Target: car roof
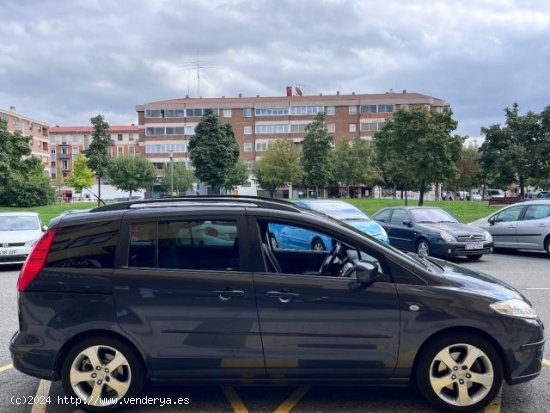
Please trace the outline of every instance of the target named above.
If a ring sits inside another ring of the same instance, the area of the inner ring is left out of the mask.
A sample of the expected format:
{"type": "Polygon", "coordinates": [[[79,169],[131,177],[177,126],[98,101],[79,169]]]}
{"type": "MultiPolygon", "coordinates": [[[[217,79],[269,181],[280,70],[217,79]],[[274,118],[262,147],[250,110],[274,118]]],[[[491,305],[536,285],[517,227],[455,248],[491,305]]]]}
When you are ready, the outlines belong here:
{"type": "Polygon", "coordinates": [[[29,216],[38,217],[39,215],[39,214],[35,212],[31,212],[23,211],[19,212],[15,211],[16,212],[0,212],[0,216],[29,216]]]}

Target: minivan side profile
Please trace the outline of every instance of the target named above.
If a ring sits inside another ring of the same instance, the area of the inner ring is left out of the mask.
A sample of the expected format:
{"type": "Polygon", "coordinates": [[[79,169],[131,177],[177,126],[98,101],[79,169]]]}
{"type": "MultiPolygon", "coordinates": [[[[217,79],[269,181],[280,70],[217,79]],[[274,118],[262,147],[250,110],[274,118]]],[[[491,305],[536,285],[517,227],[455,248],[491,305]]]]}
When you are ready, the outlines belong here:
{"type": "Polygon", "coordinates": [[[511,385],[531,380],[540,374],[545,328],[528,300],[513,288],[496,279],[435,258],[415,258],[363,234],[345,223],[302,210],[290,203],[260,198],[217,196],[129,202],[105,206],[80,214],[68,214],[53,221],[28,258],[19,276],[19,330],[9,343],[14,366],[27,375],[61,381],[66,394],[80,399],[88,412],[106,412],[118,409],[118,401],[139,394],[144,382],[243,383],[283,383],[391,385],[416,384],[424,397],[441,410],[461,412],[474,411],[492,402],[504,379],[511,385]],[[327,251],[278,248],[270,244],[269,233],[272,225],[292,226],[331,238],[333,247],[327,251]]]}

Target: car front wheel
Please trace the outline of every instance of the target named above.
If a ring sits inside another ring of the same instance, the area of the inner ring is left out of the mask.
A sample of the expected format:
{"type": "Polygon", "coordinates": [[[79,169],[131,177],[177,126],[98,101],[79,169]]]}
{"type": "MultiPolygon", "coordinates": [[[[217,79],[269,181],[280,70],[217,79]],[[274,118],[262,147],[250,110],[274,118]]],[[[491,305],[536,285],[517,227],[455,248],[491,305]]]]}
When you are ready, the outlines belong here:
{"type": "Polygon", "coordinates": [[[488,405],[494,398],[500,389],[503,381],[503,373],[500,359],[493,345],[482,337],[469,333],[462,334],[450,334],[432,341],[424,350],[419,359],[416,370],[416,379],[419,390],[428,401],[438,408],[444,411],[467,412],[478,410],[488,405]]]}
{"type": "Polygon", "coordinates": [[[133,349],[122,342],[110,337],[95,337],[81,341],[70,350],[65,358],[62,370],[62,384],[67,395],[77,398],[83,403],[79,406],[84,410],[93,413],[114,411],[119,407],[118,402],[125,398],[138,396],[143,384],[144,371],[141,361],[133,349]]]}
{"type": "Polygon", "coordinates": [[[428,242],[424,239],[420,239],[417,243],[417,254],[422,257],[428,257],[430,254],[430,247],[428,242]]]}

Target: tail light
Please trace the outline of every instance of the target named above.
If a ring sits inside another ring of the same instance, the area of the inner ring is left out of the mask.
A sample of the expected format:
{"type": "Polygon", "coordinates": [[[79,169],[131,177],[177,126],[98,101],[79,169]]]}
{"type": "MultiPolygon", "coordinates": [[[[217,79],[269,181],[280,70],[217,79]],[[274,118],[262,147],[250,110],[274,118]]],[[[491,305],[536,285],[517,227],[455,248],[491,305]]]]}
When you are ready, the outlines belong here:
{"type": "Polygon", "coordinates": [[[55,234],[55,230],[51,229],[44,234],[36,244],[26,260],[21,270],[17,284],[18,291],[24,291],[33,280],[40,272],[43,268],[55,234]]]}

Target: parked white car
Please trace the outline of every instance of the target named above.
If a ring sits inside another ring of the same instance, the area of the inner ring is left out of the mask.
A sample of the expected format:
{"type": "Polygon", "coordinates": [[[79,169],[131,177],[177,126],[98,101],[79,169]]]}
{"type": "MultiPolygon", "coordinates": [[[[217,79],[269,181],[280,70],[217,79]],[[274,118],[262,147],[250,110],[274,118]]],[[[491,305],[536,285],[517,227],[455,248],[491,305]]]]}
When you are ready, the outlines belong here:
{"type": "Polygon", "coordinates": [[[42,235],[44,229],[41,222],[38,214],[33,212],[5,212],[0,214],[0,265],[11,265],[24,263],[33,246],[42,235]]]}

